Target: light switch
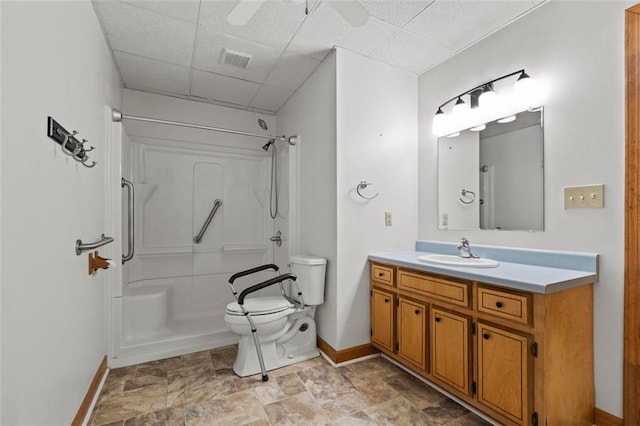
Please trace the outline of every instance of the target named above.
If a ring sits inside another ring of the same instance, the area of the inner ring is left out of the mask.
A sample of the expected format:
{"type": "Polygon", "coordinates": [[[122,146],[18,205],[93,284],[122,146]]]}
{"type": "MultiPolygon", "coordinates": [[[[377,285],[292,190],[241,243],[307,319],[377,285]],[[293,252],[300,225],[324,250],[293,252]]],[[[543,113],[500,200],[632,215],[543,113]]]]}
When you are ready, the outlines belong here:
{"type": "Polygon", "coordinates": [[[385,212],[385,226],[392,226],[392,216],[391,212],[385,212]]]}
{"type": "Polygon", "coordinates": [[[604,208],[604,184],[599,184],[597,185],[592,185],[568,187],[564,187],[564,209],[587,208],[604,208]]]}

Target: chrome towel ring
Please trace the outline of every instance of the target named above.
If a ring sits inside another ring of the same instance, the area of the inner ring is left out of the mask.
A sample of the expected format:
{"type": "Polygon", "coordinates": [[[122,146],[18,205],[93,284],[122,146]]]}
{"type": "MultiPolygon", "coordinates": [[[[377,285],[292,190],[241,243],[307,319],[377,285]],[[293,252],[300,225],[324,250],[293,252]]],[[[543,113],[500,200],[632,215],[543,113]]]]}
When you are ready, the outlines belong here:
{"type": "Polygon", "coordinates": [[[365,189],[372,184],[366,181],[362,181],[356,186],[356,191],[359,196],[364,199],[369,200],[376,198],[379,194],[380,193],[376,193],[375,195],[369,197],[362,194],[360,191],[365,189]]]}
{"type": "Polygon", "coordinates": [[[464,204],[471,204],[475,201],[476,197],[476,194],[472,191],[471,191],[463,189],[461,191],[461,195],[464,197],[470,198],[471,199],[467,201],[459,197],[459,201],[463,203],[464,204]]]}

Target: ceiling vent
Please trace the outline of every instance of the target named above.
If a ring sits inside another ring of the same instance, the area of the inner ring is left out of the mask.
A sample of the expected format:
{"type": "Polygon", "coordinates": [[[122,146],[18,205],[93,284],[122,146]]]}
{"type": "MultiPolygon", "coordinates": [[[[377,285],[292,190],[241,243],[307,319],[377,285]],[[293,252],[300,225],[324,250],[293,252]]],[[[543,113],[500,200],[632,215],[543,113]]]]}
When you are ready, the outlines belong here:
{"type": "Polygon", "coordinates": [[[248,65],[252,58],[252,55],[237,51],[225,48],[223,48],[221,63],[225,65],[228,65],[245,69],[249,66],[248,65]]]}

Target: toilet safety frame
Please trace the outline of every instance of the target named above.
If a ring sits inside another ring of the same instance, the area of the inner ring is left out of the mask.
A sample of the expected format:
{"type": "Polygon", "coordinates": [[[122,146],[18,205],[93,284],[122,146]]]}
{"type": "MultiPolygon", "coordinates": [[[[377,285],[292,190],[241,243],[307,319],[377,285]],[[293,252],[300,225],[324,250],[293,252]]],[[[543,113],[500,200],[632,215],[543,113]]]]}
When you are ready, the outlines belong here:
{"type": "Polygon", "coordinates": [[[287,296],[282,282],[286,280],[291,280],[295,282],[297,279],[296,275],[289,273],[280,275],[278,266],[274,264],[267,264],[236,273],[231,276],[229,280],[229,286],[243,314],[247,319],[250,325],[253,338],[261,370],[262,380],[264,382],[268,381],[268,377],[264,362],[262,351],[257,333],[257,329],[249,311],[244,306],[244,301],[246,296],[252,293],[276,284],[280,284],[280,287],[283,297],[297,306],[304,306],[302,299],[302,294],[299,288],[297,294],[301,299],[298,301],[287,296]],[[278,275],[273,278],[248,287],[238,294],[232,283],[238,278],[263,271],[269,269],[273,269],[278,275]]]}

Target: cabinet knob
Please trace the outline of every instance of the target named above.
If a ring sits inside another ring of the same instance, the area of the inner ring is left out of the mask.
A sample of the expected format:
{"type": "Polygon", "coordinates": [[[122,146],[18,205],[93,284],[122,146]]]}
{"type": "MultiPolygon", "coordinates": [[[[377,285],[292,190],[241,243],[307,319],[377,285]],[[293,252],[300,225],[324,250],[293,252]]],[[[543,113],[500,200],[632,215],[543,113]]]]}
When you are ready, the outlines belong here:
{"type": "Polygon", "coordinates": [[[499,301],[497,303],[496,301],[496,306],[497,308],[501,308],[503,307],[503,303],[499,301]]]}
{"type": "Polygon", "coordinates": [[[415,312],[416,315],[418,315],[422,312],[421,311],[420,309],[416,309],[415,312]]]}
{"type": "Polygon", "coordinates": [[[389,299],[387,298],[385,298],[384,301],[384,303],[389,303],[389,299]]]}
{"type": "Polygon", "coordinates": [[[380,277],[383,277],[385,275],[383,274],[385,273],[382,272],[378,273],[379,278],[380,277]]]}
{"type": "Polygon", "coordinates": [[[488,333],[484,333],[483,336],[484,339],[487,340],[488,340],[490,336],[489,335],[488,333]]]}
{"type": "Polygon", "coordinates": [[[435,319],[436,324],[437,323],[441,322],[441,318],[437,317],[435,319]]]}

